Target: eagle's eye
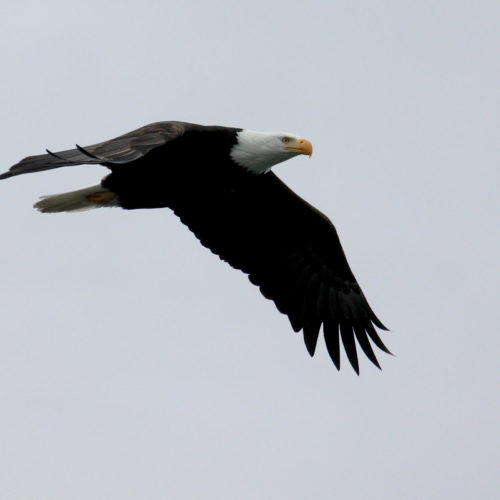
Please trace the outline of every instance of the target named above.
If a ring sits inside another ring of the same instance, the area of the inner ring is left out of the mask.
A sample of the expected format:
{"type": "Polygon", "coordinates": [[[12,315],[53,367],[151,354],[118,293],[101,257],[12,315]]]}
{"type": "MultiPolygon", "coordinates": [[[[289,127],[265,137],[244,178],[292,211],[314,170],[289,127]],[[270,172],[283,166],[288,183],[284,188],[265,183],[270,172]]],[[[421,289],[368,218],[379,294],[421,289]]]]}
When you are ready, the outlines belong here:
{"type": "Polygon", "coordinates": [[[290,142],[290,138],[288,137],[284,137],[281,139],[282,143],[287,144],[290,142]]]}

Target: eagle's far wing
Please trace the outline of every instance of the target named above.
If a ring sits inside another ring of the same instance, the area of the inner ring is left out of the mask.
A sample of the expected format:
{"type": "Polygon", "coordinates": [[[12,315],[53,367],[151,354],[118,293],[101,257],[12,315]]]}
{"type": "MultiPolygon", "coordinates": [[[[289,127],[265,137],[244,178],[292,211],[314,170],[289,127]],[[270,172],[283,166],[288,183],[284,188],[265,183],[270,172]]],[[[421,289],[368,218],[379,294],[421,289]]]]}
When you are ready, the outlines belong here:
{"type": "Polygon", "coordinates": [[[0,175],[0,180],[17,175],[42,171],[67,166],[71,166],[83,164],[102,164],[108,166],[129,163],[142,157],[152,150],[183,135],[189,124],[173,121],[164,121],[150,124],[110,140],[89,146],[83,147],[78,146],[74,149],[54,153],[48,150],[46,154],[26,157],[18,163],[13,166],[6,172],[0,175]]]}
{"type": "Polygon", "coordinates": [[[211,193],[210,202],[204,203],[204,211],[192,211],[188,205],[174,207],[175,212],[200,240],[203,245],[209,248],[232,266],[248,274],[251,282],[259,287],[262,294],[274,302],[279,311],[287,315],[295,332],[303,331],[304,341],[310,355],[314,354],[321,326],[329,354],[336,367],[340,368],[340,338],[349,360],[355,371],[359,373],[356,341],[369,359],[380,368],[370,342],[390,354],[373,326],[387,330],[371,309],[349,266],[335,228],[328,218],[296,194],[271,172],[247,180],[253,187],[244,191],[211,193]]]}

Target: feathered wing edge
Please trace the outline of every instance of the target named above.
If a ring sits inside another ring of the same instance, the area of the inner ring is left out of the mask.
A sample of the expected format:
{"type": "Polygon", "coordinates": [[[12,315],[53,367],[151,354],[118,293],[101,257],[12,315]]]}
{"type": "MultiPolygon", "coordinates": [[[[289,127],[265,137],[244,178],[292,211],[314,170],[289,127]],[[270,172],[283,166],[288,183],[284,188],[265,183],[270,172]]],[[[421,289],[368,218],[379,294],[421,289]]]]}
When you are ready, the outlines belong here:
{"type": "Polygon", "coordinates": [[[287,315],[294,331],[303,333],[304,342],[310,355],[314,355],[320,331],[322,326],[327,350],[336,368],[340,371],[340,338],[348,359],[355,372],[359,375],[359,364],[356,343],[360,347],[371,362],[380,369],[380,365],[371,346],[371,342],[387,354],[391,354],[376,332],[375,326],[382,330],[389,331],[373,312],[357,283],[345,280],[330,281],[302,257],[297,257],[292,265],[290,261],[284,266],[277,264],[268,267],[266,272],[251,272],[248,277],[252,283],[258,286],[265,297],[273,301],[280,312],[287,315]]]}

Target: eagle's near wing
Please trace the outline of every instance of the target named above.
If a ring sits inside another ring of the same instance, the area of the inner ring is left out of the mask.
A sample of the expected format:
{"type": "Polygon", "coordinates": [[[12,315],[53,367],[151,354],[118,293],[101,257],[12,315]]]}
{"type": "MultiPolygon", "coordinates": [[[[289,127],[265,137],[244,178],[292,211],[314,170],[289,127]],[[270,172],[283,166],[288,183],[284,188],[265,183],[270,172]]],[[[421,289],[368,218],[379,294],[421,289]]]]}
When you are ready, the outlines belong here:
{"type": "Polygon", "coordinates": [[[192,210],[192,204],[180,200],[171,208],[195,234],[203,244],[232,266],[248,274],[251,282],[259,287],[263,295],[274,302],[279,311],[287,315],[295,332],[302,330],[305,344],[311,356],[314,354],[320,330],[322,325],[328,352],[336,367],[340,369],[340,337],[351,366],[359,373],[356,341],[369,359],[380,368],[370,342],[390,355],[373,326],[387,330],[371,309],[348,264],[335,228],[328,218],[297,195],[276,176],[270,172],[263,175],[247,177],[242,190],[234,186],[201,201],[204,210],[192,210]]]}
{"type": "Polygon", "coordinates": [[[183,135],[185,131],[191,124],[173,121],[153,123],[145,126],[113,139],[83,148],[77,145],[74,149],[53,153],[47,150],[47,154],[27,157],[13,166],[6,172],[0,175],[0,180],[21,174],[37,172],[67,166],[73,166],[83,164],[100,164],[108,166],[130,163],[144,156],[152,150],[183,135]]]}

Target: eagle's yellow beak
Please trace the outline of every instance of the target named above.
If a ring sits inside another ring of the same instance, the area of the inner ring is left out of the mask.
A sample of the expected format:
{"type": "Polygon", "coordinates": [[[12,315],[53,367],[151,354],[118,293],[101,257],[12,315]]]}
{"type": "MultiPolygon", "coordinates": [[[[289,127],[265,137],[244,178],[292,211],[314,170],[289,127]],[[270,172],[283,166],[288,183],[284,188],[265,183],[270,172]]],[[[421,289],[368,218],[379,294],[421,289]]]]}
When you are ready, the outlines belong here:
{"type": "Polygon", "coordinates": [[[311,142],[305,139],[298,139],[296,142],[284,148],[286,150],[292,151],[296,153],[311,156],[313,151],[313,147],[311,142]]]}

